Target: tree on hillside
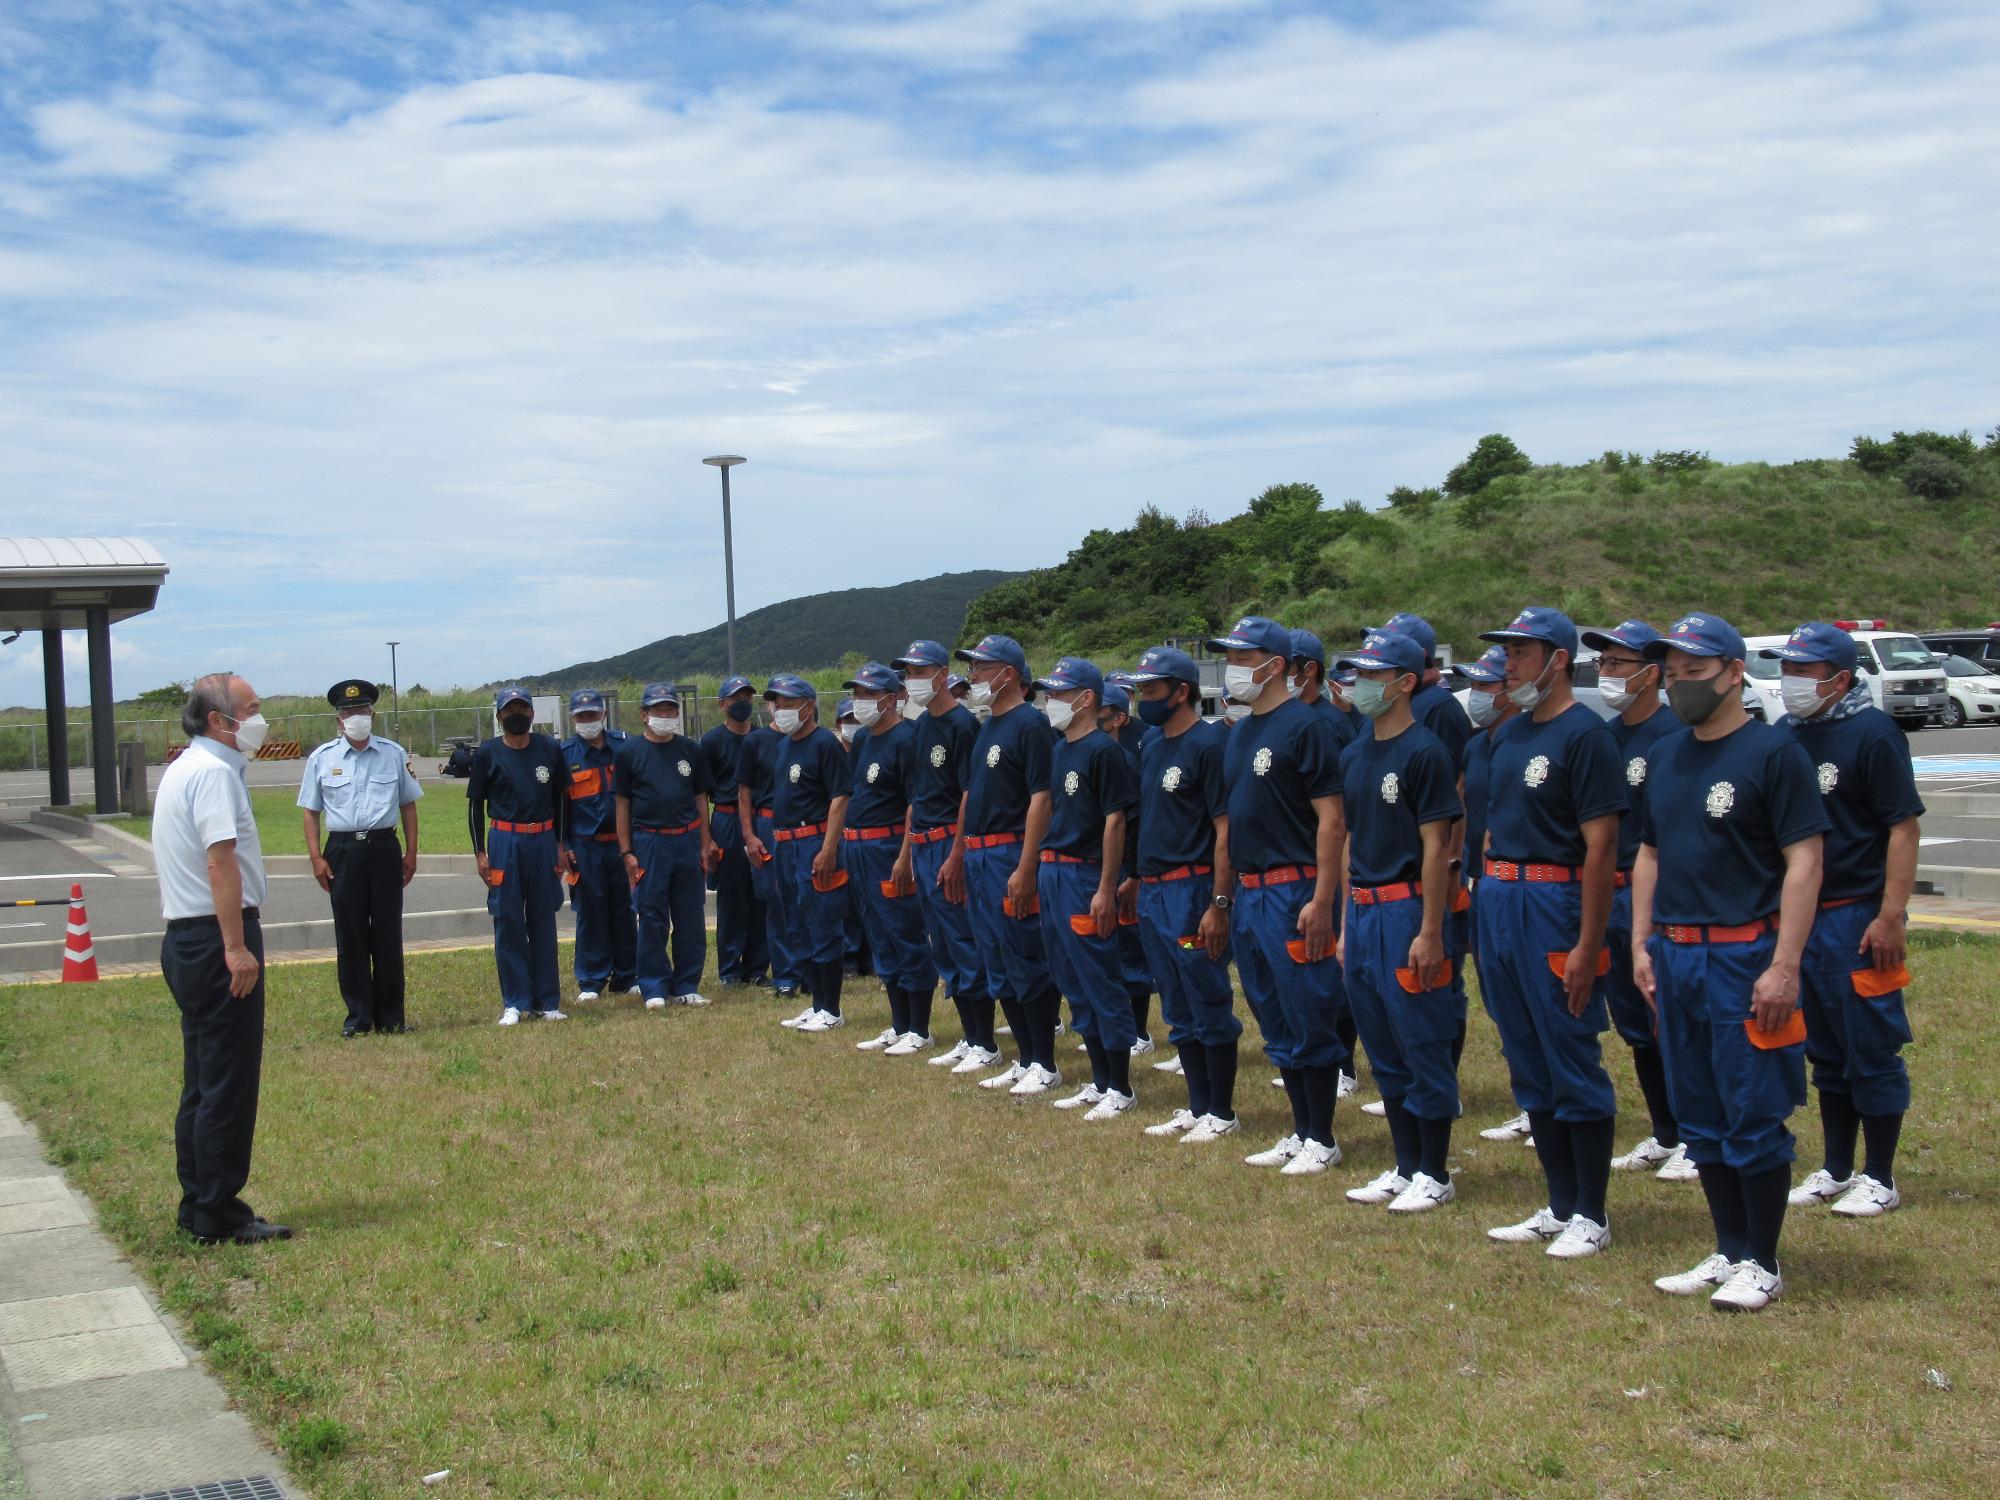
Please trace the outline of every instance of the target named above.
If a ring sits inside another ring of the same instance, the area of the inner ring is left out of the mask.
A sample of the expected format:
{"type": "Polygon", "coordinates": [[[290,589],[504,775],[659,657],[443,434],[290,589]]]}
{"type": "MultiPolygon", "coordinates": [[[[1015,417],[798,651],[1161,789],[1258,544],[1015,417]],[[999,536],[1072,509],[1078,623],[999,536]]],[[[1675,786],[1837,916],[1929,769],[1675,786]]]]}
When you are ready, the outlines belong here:
{"type": "Polygon", "coordinates": [[[1444,494],[1456,498],[1477,494],[1496,479],[1509,475],[1528,473],[1532,466],[1530,460],[1511,439],[1495,432],[1482,437],[1465,460],[1449,472],[1443,483],[1444,494]]]}

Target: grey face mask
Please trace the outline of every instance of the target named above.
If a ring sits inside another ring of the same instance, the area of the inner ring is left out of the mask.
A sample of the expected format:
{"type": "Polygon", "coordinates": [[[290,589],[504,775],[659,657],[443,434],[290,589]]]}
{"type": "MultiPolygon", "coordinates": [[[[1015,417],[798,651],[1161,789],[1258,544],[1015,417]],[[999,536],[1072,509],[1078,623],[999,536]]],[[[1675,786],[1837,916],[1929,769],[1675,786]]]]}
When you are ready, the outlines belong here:
{"type": "Polygon", "coordinates": [[[1500,715],[1500,705],[1496,694],[1475,690],[1467,694],[1467,714],[1474,727],[1483,728],[1490,726],[1500,715]]]}
{"type": "Polygon", "coordinates": [[[1728,696],[1726,674],[1719,673],[1713,677],[1696,680],[1683,680],[1671,684],[1668,689],[1669,705],[1681,720],[1691,726],[1697,726],[1706,722],[1718,711],[1728,696]]]}

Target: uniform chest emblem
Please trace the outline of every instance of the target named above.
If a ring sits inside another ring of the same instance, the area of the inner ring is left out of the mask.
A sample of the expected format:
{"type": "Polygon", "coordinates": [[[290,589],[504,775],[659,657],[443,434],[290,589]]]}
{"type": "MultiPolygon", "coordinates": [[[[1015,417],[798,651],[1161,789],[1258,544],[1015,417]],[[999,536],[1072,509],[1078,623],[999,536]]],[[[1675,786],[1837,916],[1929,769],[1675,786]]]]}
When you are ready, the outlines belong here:
{"type": "Polygon", "coordinates": [[[1002,758],[1001,748],[997,744],[990,747],[985,759],[986,766],[990,769],[997,768],[1002,758]]]}
{"type": "Polygon", "coordinates": [[[1645,782],[1648,770],[1648,762],[1644,757],[1634,756],[1629,760],[1625,769],[1626,779],[1630,786],[1637,787],[1645,782]]]}
{"type": "Polygon", "coordinates": [[[1183,777],[1181,766],[1170,766],[1164,772],[1161,783],[1163,789],[1169,792],[1173,792],[1181,785],[1183,777]]]}
{"type": "Polygon", "coordinates": [[[538,765],[535,769],[535,777],[538,782],[545,784],[550,781],[550,771],[546,765],[538,765]]]}
{"type": "Polygon", "coordinates": [[[1254,774],[1260,777],[1266,776],[1270,771],[1273,761],[1272,750],[1267,746],[1256,751],[1253,757],[1252,766],[1254,774]]]}
{"type": "Polygon", "coordinates": [[[1064,790],[1066,795],[1075,796],[1080,784],[1080,777],[1078,772],[1072,770],[1065,775],[1064,782],[1064,790]]]}
{"type": "Polygon", "coordinates": [[[788,778],[790,783],[795,785],[800,781],[802,768],[800,764],[794,763],[789,767],[788,778]]]}
{"type": "Polygon", "coordinates": [[[866,780],[871,786],[877,782],[880,771],[880,763],[870,763],[866,773],[866,780]]]}
{"type": "Polygon", "coordinates": [[[1817,769],[1818,785],[1822,795],[1830,794],[1838,784],[1839,776],[1838,768],[1833,762],[1820,763],[1817,769]]]}
{"type": "Polygon", "coordinates": [[[1524,783],[1531,788],[1540,787],[1547,781],[1550,765],[1549,758],[1544,755],[1537,755],[1530,760],[1524,769],[1523,776],[1524,783]]]}
{"type": "Polygon", "coordinates": [[[1392,771],[1384,775],[1380,784],[1380,792],[1383,802],[1393,805],[1399,801],[1401,790],[1398,774],[1392,771]]]}
{"type": "Polygon", "coordinates": [[[946,748],[942,745],[934,745],[929,752],[929,763],[934,770],[943,768],[947,759],[946,748]]]}
{"type": "Polygon", "coordinates": [[[1708,815],[1714,818],[1720,818],[1726,815],[1733,807],[1735,799],[1735,789],[1732,783],[1724,781],[1713,784],[1706,795],[1705,808],[1708,815]]]}
{"type": "Polygon", "coordinates": [[[677,762],[678,773],[684,778],[690,777],[692,773],[692,768],[689,762],[685,760],[681,760],[677,762]]]}
{"type": "Polygon", "coordinates": [[[329,767],[329,775],[338,777],[344,774],[344,767],[338,766],[329,767]]]}

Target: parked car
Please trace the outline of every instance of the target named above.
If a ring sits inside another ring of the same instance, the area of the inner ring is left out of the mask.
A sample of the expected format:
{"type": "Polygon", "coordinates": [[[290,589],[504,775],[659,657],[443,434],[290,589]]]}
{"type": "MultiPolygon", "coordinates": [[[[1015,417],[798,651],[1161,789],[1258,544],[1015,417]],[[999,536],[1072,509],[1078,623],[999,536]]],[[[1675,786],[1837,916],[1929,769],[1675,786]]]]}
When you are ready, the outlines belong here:
{"type": "Polygon", "coordinates": [[[1947,655],[1943,662],[1948,698],[1944,721],[1948,727],[1958,727],[2000,719],[2000,662],[1974,660],[1958,655],[1947,655]]]}
{"type": "MultiPolygon", "coordinates": [[[[1884,620],[1838,620],[1833,622],[1853,636],[1857,646],[1857,666],[1876,706],[1892,716],[1906,731],[1944,722],[1948,699],[1940,659],[1916,634],[1888,630],[1884,620]]],[[[1747,637],[1746,646],[1753,654],[1760,648],[1782,644],[1788,638],[1784,634],[1747,637]]],[[[1776,675],[1756,680],[1768,683],[1774,701],[1776,675]]]]}
{"type": "Polygon", "coordinates": [[[1982,629],[1976,628],[1940,630],[1921,633],[1920,639],[1934,651],[1948,656],[1955,655],[1976,663],[1987,663],[1990,670],[2000,671],[2000,621],[1982,629]]]}

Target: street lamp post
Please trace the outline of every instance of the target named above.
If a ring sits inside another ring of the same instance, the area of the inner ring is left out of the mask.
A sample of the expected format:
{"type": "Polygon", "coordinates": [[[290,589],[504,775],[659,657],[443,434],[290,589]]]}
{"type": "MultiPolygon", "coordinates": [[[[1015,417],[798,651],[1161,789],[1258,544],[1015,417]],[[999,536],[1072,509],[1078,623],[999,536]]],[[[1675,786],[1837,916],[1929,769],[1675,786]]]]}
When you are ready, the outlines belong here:
{"type": "Polygon", "coordinates": [[[718,455],[705,458],[704,463],[718,468],[721,472],[725,559],[728,673],[733,676],[737,671],[736,649],[736,619],[733,577],[733,545],[731,517],[729,469],[747,461],[743,456],[718,455]]]}
{"type": "Polygon", "coordinates": [[[400,697],[396,661],[396,650],[401,642],[389,640],[388,644],[392,658],[392,699],[394,728],[399,744],[401,739],[400,722],[400,697]]]}

